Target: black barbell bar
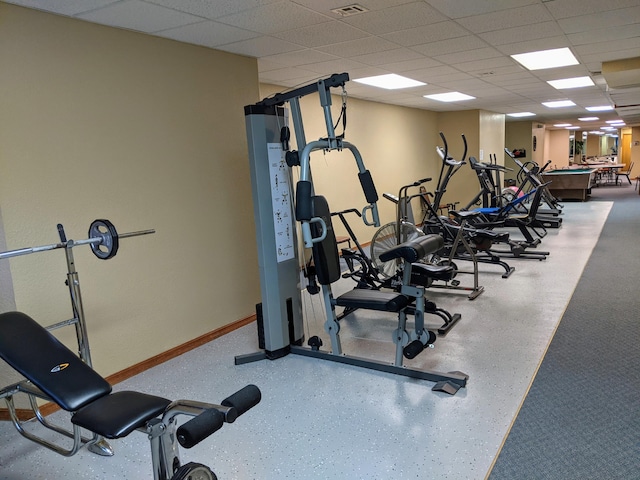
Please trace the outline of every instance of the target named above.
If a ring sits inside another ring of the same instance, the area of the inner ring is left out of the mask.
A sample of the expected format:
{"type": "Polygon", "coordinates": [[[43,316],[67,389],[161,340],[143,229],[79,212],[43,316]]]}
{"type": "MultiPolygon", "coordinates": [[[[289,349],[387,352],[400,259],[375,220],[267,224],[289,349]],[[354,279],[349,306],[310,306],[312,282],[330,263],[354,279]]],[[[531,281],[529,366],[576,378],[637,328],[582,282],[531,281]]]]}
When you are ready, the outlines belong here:
{"type": "MultiPolygon", "coordinates": [[[[97,258],[105,260],[114,257],[118,250],[120,239],[156,233],[154,229],[144,230],[119,234],[112,223],[108,220],[104,219],[98,219],[91,223],[89,230],[89,238],[82,240],[74,240],[68,241],[63,237],[64,241],[58,243],[34,247],[23,248],[4,252],[0,252],[0,259],[8,258],[18,256],[45,251],[82,245],[90,245],[92,251],[97,258]]],[[[60,224],[58,228],[60,232],[62,227],[60,224]]]]}

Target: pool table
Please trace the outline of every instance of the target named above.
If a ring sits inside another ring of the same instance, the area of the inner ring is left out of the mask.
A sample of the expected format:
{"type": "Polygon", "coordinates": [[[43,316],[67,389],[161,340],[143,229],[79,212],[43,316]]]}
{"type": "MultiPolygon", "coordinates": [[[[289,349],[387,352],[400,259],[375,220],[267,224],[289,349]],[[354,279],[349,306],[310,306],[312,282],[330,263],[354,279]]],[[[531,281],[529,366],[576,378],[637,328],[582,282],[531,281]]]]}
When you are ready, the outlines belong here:
{"type": "Polygon", "coordinates": [[[548,187],[551,193],[556,197],[562,200],[568,200],[572,199],[585,201],[590,194],[592,185],[594,185],[597,168],[574,168],[572,169],[564,169],[545,171],[541,174],[544,182],[552,182],[548,187]]]}

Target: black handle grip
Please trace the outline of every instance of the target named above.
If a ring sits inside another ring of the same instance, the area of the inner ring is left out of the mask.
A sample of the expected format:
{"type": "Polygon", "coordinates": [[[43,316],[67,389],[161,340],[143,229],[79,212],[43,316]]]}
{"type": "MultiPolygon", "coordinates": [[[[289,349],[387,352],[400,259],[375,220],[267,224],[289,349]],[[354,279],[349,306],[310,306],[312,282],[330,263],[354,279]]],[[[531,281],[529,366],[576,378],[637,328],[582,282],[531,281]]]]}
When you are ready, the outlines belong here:
{"type": "Polygon", "coordinates": [[[253,385],[248,385],[225,399],[220,404],[227,407],[232,407],[236,409],[239,416],[243,414],[250,409],[259,403],[261,399],[261,392],[257,386],[253,385]]]}
{"type": "Polygon", "coordinates": [[[225,415],[220,411],[213,409],[208,409],[203,412],[182,425],[177,430],[177,439],[181,446],[185,448],[191,448],[218,430],[223,426],[225,419],[225,415]]]}
{"type": "Polygon", "coordinates": [[[63,225],[61,224],[57,224],[57,227],[60,239],[62,243],[66,243],[67,241],[67,240],[63,225]]]}

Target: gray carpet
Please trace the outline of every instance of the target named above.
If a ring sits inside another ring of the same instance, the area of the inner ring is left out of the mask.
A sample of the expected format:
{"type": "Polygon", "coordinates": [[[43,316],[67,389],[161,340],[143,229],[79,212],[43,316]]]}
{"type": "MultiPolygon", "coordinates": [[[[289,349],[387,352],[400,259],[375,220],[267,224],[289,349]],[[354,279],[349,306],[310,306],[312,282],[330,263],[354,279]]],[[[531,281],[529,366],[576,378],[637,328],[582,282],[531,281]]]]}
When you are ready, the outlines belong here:
{"type": "MultiPolygon", "coordinates": [[[[598,242],[589,260],[528,394],[489,476],[489,480],[518,479],[581,479],[640,479],[640,195],[628,186],[594,189],[591,201],[615,201],[598,242]]],[[[540,292],[540,301],[544,301],[544,292],[540,292]]]]}

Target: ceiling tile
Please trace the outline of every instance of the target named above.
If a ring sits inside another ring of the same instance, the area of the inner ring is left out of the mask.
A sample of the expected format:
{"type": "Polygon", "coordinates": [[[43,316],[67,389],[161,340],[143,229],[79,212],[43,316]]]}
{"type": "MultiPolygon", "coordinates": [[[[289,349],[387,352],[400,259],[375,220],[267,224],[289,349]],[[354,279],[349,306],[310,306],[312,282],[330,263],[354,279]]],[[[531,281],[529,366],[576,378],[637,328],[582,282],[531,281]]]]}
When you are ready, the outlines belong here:
{"type": "Polygon", "coordinates": [[[359,70],[366,69],[373,72],[370,76],[388,72],[386,72],[375,67],[368,66],[347,58],[337,58],[339,59],[329,61],[317,62],[306,67],[309,70],[321,73],[326,72],[334,73],[337,72],[348,72],[350,77],[353,78],[352,73],[359,70]]]}
{"type": "Polygon", "coordinates": [[[409,28],[416,27],[447,20],[447,18],[425,3],[421,2],[413,2],[377,11],[372,11],[347,17],[344,17],[343,21],[362,30],[375,35],[379,35],[409,28]]]}
{"type": "Polygon", "coordinates": [[[508,2],[502,1],[490,1],[450,0],[426,0],[426,2],[447,16],[453,18],[460,18],[475,15],[479,15],[504,10],[506,5],[510,8],[524,6],[538,3],[538,0],[509,0],[508,2]]]}
{"type": "Polygon", "coordinates": [[[219,49],[229,52],[252,57],[261,57],[274,55],[293,51],[297,50],[301,50],[301,47],[279,39],[267,36],[263,36],[228,44],[219,47],[219,49]]]}
{"type": "Polygon", "coordinates": [[[203,17],[209,19],[216,19],[228,15],[234,14],[257,7],[268,5],[283,1],[281,0],[217,0],[213,1],[193,0],[143,0],[147,2],[164,6],[176,10],[203,17]]]}
{"type": "Polygon", "coordinates": [[[468,35],[469,31],[452,21],[446,21],[398,31],[387,34],[381,35],[381,37],[404,46],[410,46],[458,37],[464,36],[468,35]]]}
{"type": "Polygon", "coordinates": [[[404,72],[410,72],[413,70],[417,70],[434,67],[443,65],[442,63],[428,57],[421,56],[420,58],[413,60],[402,61],[396,62],[388,62],[385,66],[389,71],[397,73],[404,72]]]}
{"type": "Polygon", "coordinates": [[[604,1],[600,0],[557,0],[545,3],[545,6],[556,19],[560,19],[570,17],[574,17],[601,13],[638,5],[638,0],[608,0],[604,1]]]}
{"type": "Polygon", "coordinates": [[[537,23],[523,25],[516,27],[509,28],[478,34],[488,43],[494,45],[502,45],[517,42],[530,41],[564,34],[555,21],[537,23]]]}
{"type": "Polygon", "coordinates": [[[498,51],[490,47],[485,47],[464,51],[434,56],[435,59],[446,64],[456,64],[465,62],[469,62],[474,60],[479,61],[486,61],[487,65],[493,63],[486,59],[494,59],[498,57],[500,58],[498,67],[505,65],[505,60],[503,55],[498,51]]]}
{"type": "Polygon", "coordinates": [[[607,28],[591,29],[587,31],[567,35],[570,42],[574,45],[585,45],[594,43],[598,43],[617,40],[624,40],[630,38],[636,37],[640,35],[640,26],[637,24],[631,24],[629,25],[624,25],[613,28],[607,28]]]}
{"type": "Polygon", "coordinates": [[[407,3],[412,0],[359,0],[355,1],[345,0],[295,0],[296,3],[323,14],[331,15],[337,18],[342,18],[341,16],[332,13],[331,10],[355,3],[362,6],[370,11],[380,10],[385,9],[390,7],[407,3]]]}
{"type": "Polygon", "coordinates": [[[294,26],[299,28],[329,21],[330,17],[316,13],[304,7],[299,6],[292,2],[279,2],[250,9],[238,14],[228,15],[217,19],[221,22],[241,28],[258,32],[265,34],[270,34],[290,30],[294,26]]]}
{"type": "Polygon", "coordinates": [[[572,47],[565,36],[559,36],[544,38],[533,40],[513,42],[513,43],[502,45],[496,45],[495,48],[500,51],[508,55],[530,52],[534,51],[565,47],[572,47]]]}
{"type": "Polygon", "coordinates": [[[411,48],[418,52],[431,57],[470,50],[490,46],[473,35],[467,35],[467,36],[455,38],[418,45],[412,46],[411,48]]]}
{"type": "Polygon", "coordinates": [[[252,32],[216,22],[207,20],[196,23],[162,31],[162,36],[183,42],[196,44],[214,48],[226,44],[258,37],[258,33],[252,32]]]}
{"type": "Polygon", "coordinates": [[[104,8],[80,14],[76,17],[92,22],[149,33],[155,32],[202,21],[201,18],[159,6],[150,4],[137,0],[130,0],[109,5],[104,8]]]}
{"type": "Polygon", "coordinates": [[[388,50],[362,55],[353,56],[352,59],[368,65],[380,65],[388,63],[392,61],[414,60],[422,58],[420,54],[412,50],[404,48],[388,50]]]}
{"type": "Polygon", "coordinates": [[[285,82],[296,81],[297,84],[300,79],[306,79],[310,77],[316,77],[317,73],[305,70],[301,68],[282,68],[284,69],[271,70],[262,74],[262,82],[272,83],[277,85],[285,82]]]}
{"type": "Polygon", "coordinates": [[[397,48],[397,45],[393,43],[377,37],[370,36],[365,38],[321,47],[317,49],[325,52],[347,58],[359,55],[378,52],[386,50],[392,50],[397,48]]]}
{"type": "Polygon", "coordinates": [[[340,59],[337,57],[311,49],[306,49],[263,57],[259,60],[270,62],[277,65],[290,67],[301,66],[323,62],[330,62],[340,59]]]}
{"type": "Polygon", "coordinates": [[[608,10],[595,15],[583,15],[566,19],[559,20],[558,22],[563,31],[567,34],[582,32],[592,30],[590,29],[611,28],[619,26],[633,24],[640,24],[640,5],[635,7],[613,10],[608,10]]]}
{"type": "Polygon", "coordinates": [[[312,48],[368,37],[367,33],[341,22],[325,22],[320,24],[279,32],[272,35],[276,37],[307,47],[312,48]]]}
{"type": "MultiPolygon", "coordinates": [[[[624,40],[618,40],[587,45],[580,45],[575,47],[575,51],[580,55],[584,54],[587,55],[597,53],[602,53],[611,52],[614,54],[619,51],[625,49],[636,49],[636,57],[640,51],[640,36],[624,40]]],[[[622,59],[626,57],[618,57],[622,59]]]]}
{"type": "Polygon", "coordinates": [[[9,0],[5,3],[9,3],[35,9],[47,11],[69,16],[98,9],[121,0],[9,0]]]}
{"type": "Polygon", "coordinates": [[[475,33],[480,33],[498,30],[500,31],[506,28],[517,27],[523,24],[533,24],[554,20],[542,4],[537,4],[503,10],[496,12],[458,19],[459,23],[470,30],[475,33]]]}

